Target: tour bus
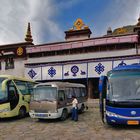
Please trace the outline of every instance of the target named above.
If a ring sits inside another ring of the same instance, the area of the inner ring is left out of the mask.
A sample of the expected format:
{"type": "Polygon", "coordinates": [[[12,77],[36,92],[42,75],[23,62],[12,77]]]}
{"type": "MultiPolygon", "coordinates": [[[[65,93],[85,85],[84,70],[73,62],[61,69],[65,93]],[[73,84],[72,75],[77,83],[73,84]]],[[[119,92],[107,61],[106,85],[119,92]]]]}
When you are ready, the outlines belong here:
{"type": "Polygon", "coordinates": [[[103,122],[111,125],[116,124],[135,125],[139,125],[140,123],[140,64],[133,64],[131,65],[119,66],[108,72],[107,76],[101,76],[99,82],[100,102],[100,109],[102,120],[103,122]]]}
{"type": "Polygon", "coordinates": [[[11,75],[0,75],[0,118],[6,118],[10,117],[19,116],[21,118],[25,116],[27,112],[28,113],[29,113],[29,109],[30,95],[33,90],[33,85],[34,87],[35,82],[28,80],[24,78],[15,77],[11,75]]]}
{"type": "Polygon", "coordinates": [[[40,83],[34,86],[33,93],[31,96],[30,109],[29,113],[31,118],[38,118],[39,120],[44,119],[53,119],[60,118],[61,120],[65,120],[67,117],[70,112],[71,114],[72,102],[72,96],[76,96],[76,97],[78,100],[78,107],[79,111],[83,112],[86,106],[87,96],[86,89],[84,85],[80,84],[65,82],[49,82],[45,83],[40,83]]]}

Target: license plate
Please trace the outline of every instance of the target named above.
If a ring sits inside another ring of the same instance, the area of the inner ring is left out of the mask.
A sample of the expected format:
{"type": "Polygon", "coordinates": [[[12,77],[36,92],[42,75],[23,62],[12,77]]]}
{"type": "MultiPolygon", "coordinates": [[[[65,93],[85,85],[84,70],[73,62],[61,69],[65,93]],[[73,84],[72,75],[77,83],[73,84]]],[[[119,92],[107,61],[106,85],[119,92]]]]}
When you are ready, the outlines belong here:
{"type": "Polygon", "coordinates": [[[37,117],[48,117],[48,114],[36,114],[37,117]]]}
{"type": "Polygon", "coordinates": [[[139,123],[139,121],[127,121],[127,124],[130,125],[138,125],[139,123]]]}

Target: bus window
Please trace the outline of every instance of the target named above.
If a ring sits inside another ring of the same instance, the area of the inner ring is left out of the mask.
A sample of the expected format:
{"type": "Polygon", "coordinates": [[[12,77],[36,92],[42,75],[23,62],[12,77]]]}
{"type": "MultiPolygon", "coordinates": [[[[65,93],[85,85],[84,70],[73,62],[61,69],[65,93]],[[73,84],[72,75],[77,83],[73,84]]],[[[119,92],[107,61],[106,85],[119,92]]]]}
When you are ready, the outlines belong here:
{"type": "Polygon", "coordinates": [[[23,95],[25,95],[29,94],[28,87],[27,86],[27,82],[15,80],[14,82],[15,82],[18,88],[23,95]]]}
{"type": "Polygon", "coordinates": [[[74,89],[72,88],[67,88],[66,92],[67,96],[67,99],[72,99],[72,96],[76,95],[74,93],[74,89]]]}
{"type": "Polygon", "coordinates": [[[70,88],[66,88],[65,91],[67,99],[71,99],[72,97],[70,90],[70,88]]]}
{"type": "Polygon", "coordinates": [[[54,87],[52,87],[44,85],[39,85],[36,87],[34,87],[33,94],[31,94],[31,101],[35,101],[33,100],[40,101],[44,100],[55,101],[56,99],[57,93],[57,89],[54,87]]]}
{"type": "Polygon", "coordinates": [[[8,87],[9,97],[13,97],[11,98],[17,97],[17,91],[15,86],[13,82],[11,80],[9,81],[8,81],[7,85],[8,87]]]}
{"type": "Polygon", "coordinates": [[[2,88],[3,82],[5,79],[6,78],[0,78],[0,103],[5,102],[3,101],[7,101],[8,97],[8,95],[6,91],[4,91],[8,89],[5,89],[3,92],[2,88]]]}
{"type": "Polygon", "coordinates": [[[35,84],[33,83],[28,82],[27,84],[28,88],[28,93],[31,94],[33,93],[33,88],[35,84]]]}
{"type": "Polygon", "coordinates": [[[58,100],[60,101],[64,101],[65,99],[65,97],[64,90],[59,90],[58,93],[58,100]]]}
{"type": "Polygon", "coordinates": [[[80,88],[81,92],[80,90],[82,97],[83,97],[87,96],[86,91],[86,89],[84,88],[80,88]]]}
{"type": "Polygon", "coordinates": [[[78,88],[74,88],[74,92],[76,97],[81,97],[81,95],[80,88],[76,87],[78,88]]]}

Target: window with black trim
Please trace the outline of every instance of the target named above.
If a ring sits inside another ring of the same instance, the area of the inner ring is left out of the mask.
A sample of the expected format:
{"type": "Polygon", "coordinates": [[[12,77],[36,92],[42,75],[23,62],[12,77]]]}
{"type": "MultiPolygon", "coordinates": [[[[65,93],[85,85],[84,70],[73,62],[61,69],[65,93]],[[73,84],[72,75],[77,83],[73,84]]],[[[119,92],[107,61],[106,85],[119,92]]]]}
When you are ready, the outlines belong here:
{"type": "Polygon", "coordinates": [[[82,96],[83,97],[87,96],[87,93],[85,88],[80,88],[82,96]]]}
{"type": "Polygon", "coordinates": [[[7,58],[5,60],[5,69],[14,69],[14,59],[11,57],[7,58]]]}
{"type": "Polygon", "coordinates": [[[34,93],[33,92],[33,88],[35,84],[36,83],[28,82],[27,83],[29,95],[30,94],[34,93]]]}
{"type": "Polygon", "coordinates": [[[65,94],[64,90],[58,90],[58,100],[60,101],[64,101],[65,99],[65,94]]]}
{"type": "Polygon", "coordinates": [[[75,89],[74,87],[74,92],[76,97],[81,97],[82,96],[80,90],[79,86],[78,88],[77,86],[75,89]]]}
{"type": "Polygon", "coordinates": [[[73,95],[74,96],[75,95],[74,92],[73,88],[66,88],[66,93],[67,99],[71,99],[73,95]]]}

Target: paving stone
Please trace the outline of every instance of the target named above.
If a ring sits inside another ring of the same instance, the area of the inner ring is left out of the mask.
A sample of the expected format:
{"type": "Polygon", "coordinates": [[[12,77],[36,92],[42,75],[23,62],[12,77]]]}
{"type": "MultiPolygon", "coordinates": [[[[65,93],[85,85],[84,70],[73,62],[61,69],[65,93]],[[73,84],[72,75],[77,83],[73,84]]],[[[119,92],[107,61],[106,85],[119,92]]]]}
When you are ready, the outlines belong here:
{"type": "Polygon", "coordinates": [[[99,101],[97,100],[88,100],[89,109],[83,113],[79,115],[79,121],[77,122],[71,121],[71,120],[70,116],[66,121],[63,122],[58,120],[53,120],[39,121],[36,119],[32,119],[28,117],[21,119],[12,119],[0,120],[0,140],[139,140],[140,138],[139,131],[139,127],[130,128],[130,127],[121,128],[117,128],[105,125],[101,122],[99,110],[99,101]]]}

